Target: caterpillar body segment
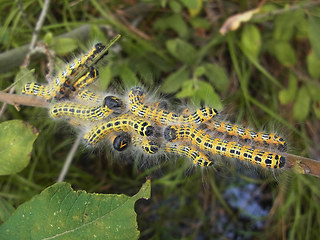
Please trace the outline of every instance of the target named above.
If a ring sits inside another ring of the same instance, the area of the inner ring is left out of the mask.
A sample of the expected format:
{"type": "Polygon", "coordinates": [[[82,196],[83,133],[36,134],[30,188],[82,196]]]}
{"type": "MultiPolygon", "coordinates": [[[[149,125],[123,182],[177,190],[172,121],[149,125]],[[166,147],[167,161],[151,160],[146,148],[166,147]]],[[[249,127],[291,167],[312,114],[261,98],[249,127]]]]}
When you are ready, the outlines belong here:
{"type": "Polygon", "coordinates": [[[79,91],[93,83],[98,77],[99,76],[99,72],[95,68],[91,67],[89,72],[77,80],[72,86],[71,90],[74,91],[79,91]]]}
{"type": "Polygon", "coordinates": [[[217,112],[215,109],[208,107],[203,107],[199,109],[194,113],[189,115],[181,115],[158,108],[146,105],[143,102],[145,95],[144,90],[139,87],[136,87],[131,90],[129,94],[129,106],[130,110],[134,115],[145,118],[149,119],[161,125],[172,124],[200,124],[209,120],[217,114],[217,112]]]}
{"type": "Polygon", "coordinates": [[[106,118],[114,112],[106,106],[91,107],[76,103],[64,102],[66,103],[59,103],[55,104],[51,107],[50,112],[51,117],[55,118],[68,117],[72,117],[84,120],[93,121],[97,121],[106,118]]]}
{"type": "Polygon", "coordinates": [[[23,94],[30,95],[38,96],[47,99],[45,100],[49,100],[52,98],[52,94],[51,90],[48,86],[37,83],[26,83],[22,91],[23,94]]]}
{"type": "Polygon", "coordinates": [[[203,167],[212,166],[213,164],[213,162],[209,160],[207,156],[202,152],[191,146],[184,145],[179,143],[180,144],[174,143],[170,143],[170,142],[165,144],[164,150],[169,153],[174,153],[187,157],[192,160],[193,164],[203,167]]]}
{"type": "Polygon", "coordinates": [[[127,149],[130,146],[131,142],[131,137],[129,133],[124,132],[114,137],[113,141],[113,148],[118,151],[123,151],[127,149]]]}
{"type": "Polygon", "coordinates": [[[197,146],[202,150],[208,151],[213,154],[222,155],[227,157],[234,158],[245,161],[247,161],[253,164],[257,164],[265,168],[282,168],[285,164],[285,157],[281,155],[276,153],[255,148],[248,145],[244,145],[239,143],[220,139],[221,138],[214,138],[207,134],[203,130],[186,125],[182,125],[178,126],[169,126],[165,128],[164,133],[164,137],[167,141],[171,142],[187,140],[193,145],[197,146]]]}
{"type": "Polygon", "coordinates": [[[111,119],[110,121],[101,123],[92,128],[89,132],[85,134],[84,138],[87,143],[91,145],[94,145],[109,135],[112,131],[119,132],[121,131],[125,132],[129,132],[133,131],[142,136],[151,136],[154,132],[154,127],[147,121],[143,119],[139,118],[129,115],[124,115],[111,119]]]}
{"type": "Polygon", "coordinates": [[[269,144],[269,145],[273,145],[277,147],[279,151],[286,151],[287,149],[287,144],[285,140],[281,137],[276,135],[277,134],[271,133],[257,132],[250,129],[241,127],[237,125],[221,121],[211,119],[208,123],[207,126],[210,130],[215,130],[221,133],[225,133],[229,135],[230,136],[240,137],[242,139],[246,141],[253,141],[258,144],[262,144],[266,146],[269,144]]]}
{"type": "Polygon", "coordinates": [[[105,98],[98,94],[89,90],[81,90],[83,91],[79,91],[76,96],[77,99],[82,101],[94,104],[100,104],[102,103],[104,99],[105,98]]]}

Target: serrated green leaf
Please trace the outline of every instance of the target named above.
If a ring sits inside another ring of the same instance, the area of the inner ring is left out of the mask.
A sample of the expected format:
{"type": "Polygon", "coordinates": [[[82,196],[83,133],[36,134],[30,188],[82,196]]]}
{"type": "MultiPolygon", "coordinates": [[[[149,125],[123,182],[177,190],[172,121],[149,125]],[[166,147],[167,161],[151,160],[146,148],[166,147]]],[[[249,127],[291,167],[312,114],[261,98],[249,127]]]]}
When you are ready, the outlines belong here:
{"type": "Polygon", "coordinates": [[[52,47],[54,51],[55,51],[60,55],[64,55],[68,53],[73,52],[78,46],[77,42],[75,39],[69,38],[57,38],[54,43],[52,47]]]}
{"type": "Polygon", "coordinates": [[[298,83],[296,78],[294,75],[290,74],[289,79],[288,89],[284,89],[279,92],[279,99],[282,105],[283,104],[287,104],[292,101],[296,97],[296,93],[298,85],[298,83]]]}
{"type": "Polygon", "coordinates": [[[190,65],[194,64],[196,60],[197,52],[195,48],[190,44],[180,39],[172,39],[174,40],[169,40],[166,42],[166,46],[171,55],[175,57],[182,62],[186,64],[190,65]]]}
{"type": "Polygon", "coordinates": [[[172,10],[174,13],[180,13],[180,12],[182,8],[179,2],[172,0],[170,1],[169,2],[169,6],[172,10]]]}
{"type": "Polygon", "coordinates": [[[229,85],[229,79],[226,73],[225,69],[215,64],[207,63],[203,65],[205,67],[206,71],[205,70],[205,75],[209,80],[215,87],[216,89],[220,91],[226,91],[229,85]]]}
{"type": "Polygon", "coordinates": [[[317,57],[313,50],[307,57],[307,63],[308,71],[311,77],[315,79],[320,77],[320,58],[317,58],[317,57]]]}
{"type": "Polygon", "coordinates": [[[111,81],[113,76],[112,71],[112,64],[108,64],[106,67],[100,68],[100,70],[98,82],[100,89],[101,90],[103,91],[107,89],[111,81]]]}
{"type": "Polygon", "coordinates": [[[309,34],[309,38],[312,48],[318,59],[320,59],[320,41],[319,43],[320,35],[320,18],[310,15],[309,14],[308,24],[309,28],[308,33],[309,34]]]}
{"type": "Polygon", "coordinates": [[[306,119],[310,110],[310,106],[311,100],[310,95],[306,86],[302,86],[298,91],[298,95],[297,96],[294,104],[293,111],[294,119],[296,119],[298,121],[302,121],[306,119]]]}
{"type": "Polygon", "coordinates": [[[243,48],[243,51],[246,51],[247,54],[255,58],[257,58],[259,54],[261,47],[261,35],[259,30],[255,25],[251,24],[248,24],[244,25],[241,35],[241,44],[243,48]]]}
{"type": "Polygon", "coordinates": [[[37,139],[38,133],[36,129],[28,124],[20,120],[12,120],[10,121],[2,122],[0,125],[0,175],[6,175],[13,174],[19,172],[25,168],[28,164],[30,160],[30,157],[34,141],[37,139]]]}
{"type": "Polygon", "coordinates": [[[317,118],[320,120],[320,101],[314,101],[313,104],[313,110],[317,118]]]}
{"type": "Polygon", "coordinates": [[[138,193],[131,198],[125,195],[107,194],[90,194],[83,191],[73,191],[69,183],[58,183],[49,187],[29,201],[21,205],[8,220],[0,228],[0,239],[22,240],[25,239],[69,239],[67,240],[78,239],[138,239],[139,233],[137,228],[136,215],[134,209],[134,205],[137,200],[141,198],[150,199],[151,185],[150,180],[147,180],[138,193]]]}
{"type": "Polygon", "coordinates": [[[185,68],[187,67],[181,67],[181,68],[177,70],[177,71],[170,74],[164,81],[161,87],[161,91],[165,93],[171,93],[176,92],[189,77],[190,72],[185,68]]]}
{"type": "Polygon", "coordinates": [[[289,67],[295,65],[297,61],[296,54],[289,42],[276,42],[273,47],[273,52],[275,56],[281,64],[282,64],[289,67]]]}
{"type": "Polygon", "coordinates": [[[14,79],[16,91],[19,95],[20,94],[25,84],[28,83],[36,82],[36,80],[34,76],[34,69],[29,70],[28,68],[24,67],[20,67],[20,69],[16,76],[15,77],[15,81],[14,79]]]}

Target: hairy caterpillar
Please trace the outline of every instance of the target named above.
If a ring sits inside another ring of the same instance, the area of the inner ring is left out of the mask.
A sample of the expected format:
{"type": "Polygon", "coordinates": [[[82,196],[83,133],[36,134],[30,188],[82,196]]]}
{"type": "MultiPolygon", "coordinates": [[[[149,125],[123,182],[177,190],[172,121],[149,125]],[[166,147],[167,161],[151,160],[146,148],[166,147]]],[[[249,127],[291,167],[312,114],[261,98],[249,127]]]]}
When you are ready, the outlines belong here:
{"type": "Polygon", "coordinates": [[[202,152],[191,146],[184,145],[176,143],[166,143],[164,149],[166,152],[171,153],[176,153],[183,156],[190,158],[193,162],[193,164],[204,167],[205,166],[212,166],[213,164],[213,162],[209,160],[207,156],[202,152]]]}
{"type": "Polygon", "coordinates": [[[262,144],[266,145],[269,144],[277,146],[278,150],[281,151],[286,151],[287,149],[287,145],[285,141],[282,137],[278,136],[273,133],[267,133],[254,131],[250,129],[241,127],[237,125],[221,121],[211,119],[207,124],[206,126],[211,130],[215,130],[221,133],[225,133],[231,136],[235,136],[247,141],[254,141],[255,143],[262,144]]]}
{"type": "Polygon", "coordinates": [[[82,101],[90,103],[97,104],[102,103],[104,99],[101,95],[97,94],[96,93],[89,90],[82,90],[81,92],[80,90],[76,96],[76,98],[82,101]]]}
{"type": "Polygon", "coordinates": [[[196,145],[202,150],[210,151],[213,154],[223,155],[227,157],[235,158],[241,160],[247,161],[254,164],[258,164],[265,168],[282,168],[285,164],[285,157],[276,153],[262,150],[246,145],[235,142],[223,140],[219,138],[214,138],[207,134],[203,130],[186,125],[182,125],[178,126],[169,126],[165,128],[164,133],[164,138],[169,142],[181,140],[188,140],[191,144],[196,145]]]}
{"type": "Polygon", "coordinates": [[[84,138],[87,143],[91,145],[94,145],[104,138],[109,134],[114,131],[118,132],[123,131],[125,132],[134,131],[142,136],[151,136],[154,132],[154,128],[149,122],[137,117],[127,114],[122,115],[122,116],[111,119],[110,121],[101,123],[97,125],[84,135],[84,138]]]}
{"type": "Polygon", "coordinates": [[[135,136],[132,136],[132,144],[135,146],[140,146],[143,151],[148,154],[154,154],[158,152],[161,146],[161,144],[153,140],[151,140],[145,137],[137,136],[133,135],[135,136]]]}
{"type": "Polygon", "coordinates": [[[97,121],[106,118],[111,114],[115,112],[122,107],[122,101],[114,96],[108,96],[104,98],[104,103],[102,106],[92,107],[81,105],[83,104],[68,102],[58,103],[53,105],[50,110],[50,114],[52,118],[68,117],[72,117],[84,120],[93,121],[97,121]]]}
{"type": "Polygon", "coordinates": [[[177,123],[184,124],[199,124],[205,122],[209,120],[217,114],[217,112],[214,108],[205,107],[198,109],[195,113],[188,115],[181,115],[161,109],[154,107],[145,105],[143,102],[145,98],[145,92],[141,87],[136,87],[130,90],[129,97],[129,106],[130,110],[134,115],[152,120],[158,124],[164,125],[167,124],[173,124],[177,123]]]}
{"type": "MultiPolygon", "coordinates": [[[[96,76],[98,75],[97,70],[92,69],[86,74],[76,82],[74,86],[70,86],[71,78],[76,76],[82,69],[89,66],[93,61],[97,55],[99,53],[106,47],[102,44],[97,42],[93,47],[89,53],[85,54],[71,62],[63,71],[59,72],[57,76],[53,80],[50,84],[46,85],[35,83],[27,83],[24,87],[22,91],[23,94],[33,95],[45,98],[45,99],[50,100],[55,97],[59,98],[58,94],[62,95],[64,98],[66,94],[66,87],[70,88],[70,89],[75,91],[79,87],[84,87],[85,85],[84,83],[88,84],[95,80],[96,76]]],[[[99,61],[100,59],[96,60],[99,61]]]]}

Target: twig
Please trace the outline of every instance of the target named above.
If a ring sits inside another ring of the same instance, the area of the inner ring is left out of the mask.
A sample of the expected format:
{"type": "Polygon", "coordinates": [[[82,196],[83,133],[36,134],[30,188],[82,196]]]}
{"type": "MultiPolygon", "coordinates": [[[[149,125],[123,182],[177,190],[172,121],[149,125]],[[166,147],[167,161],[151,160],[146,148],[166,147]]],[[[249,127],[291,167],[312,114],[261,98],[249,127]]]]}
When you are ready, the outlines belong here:
{"type": "Polygon", "coordinates": [[[315,176],[319,178],[320,178],[320,162],[312,159],[301,157],[296,155],[288,154],[286,163],[285,168],[285,170],[289,170],[298,173],[303,174],[307,174],[315,176]]]}
{"type": "Polygon", "coordinates": [[[42,107],[46,108],[49,107],[49,103],[47,102],[46,101],[34,96],[22,95],[21,95],[6,93],[0,91],[0,101],[8,104],[15,105],[21,105],[38,107],[42,107]]]}
{"type": "Polygon", "coordinates": [[[65,161],[64,165],[58,178],[57,182],[61,182],[64,181],[66,175],[72,162],[74,156],[82,138],[79,134],[71,149],[65,161]]]}
{"type": "Polygon", "coordinates": [[[31,42],[29,48],[30,53],[32,52],[34,48],[38,38],[39,33],[45,19],[46,14],[50,4],[50,0],[45,0],[44,3],[42,10],[37,22],[33,33],[31,42]]]}

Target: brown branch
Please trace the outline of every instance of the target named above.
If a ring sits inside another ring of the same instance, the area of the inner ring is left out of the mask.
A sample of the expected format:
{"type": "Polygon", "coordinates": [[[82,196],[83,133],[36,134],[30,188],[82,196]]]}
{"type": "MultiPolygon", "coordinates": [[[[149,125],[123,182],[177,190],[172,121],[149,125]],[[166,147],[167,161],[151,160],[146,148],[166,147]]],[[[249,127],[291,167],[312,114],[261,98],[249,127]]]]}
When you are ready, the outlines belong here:
{"type": "Polygon", "coordinates": [[[296,155],[288,154],[286,163],[285,168],[287,170],[302,174],[308,174],[320,178],[320,161],[318,161],[311,159],[303,157],[301,157],[296,155]]]}
{"type": "Polygon", "coordinates": [[[49,103],[44,100],[34,96],[25,95],[21,95],[5,93],[0,91],[0,101],[8,104],[15,105],[21,105],[37,107],[42,107],[46,108],[49,107],[49,103]]]}

